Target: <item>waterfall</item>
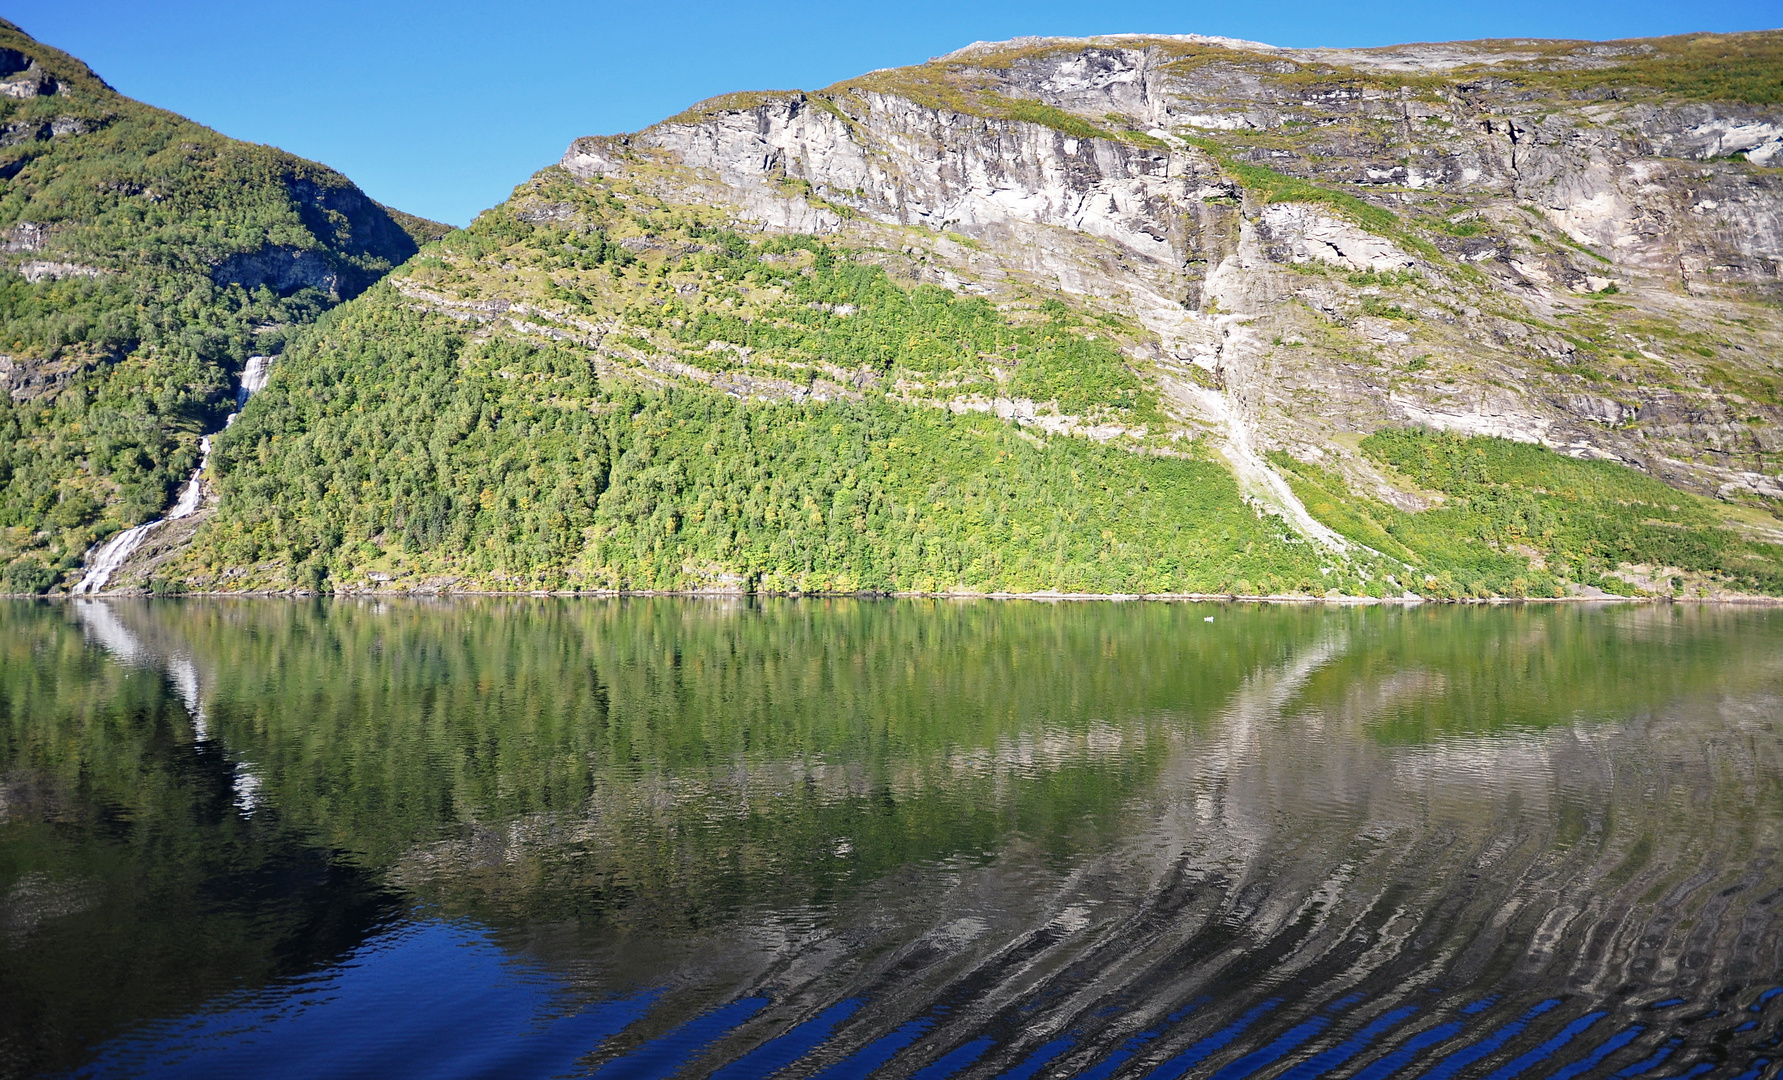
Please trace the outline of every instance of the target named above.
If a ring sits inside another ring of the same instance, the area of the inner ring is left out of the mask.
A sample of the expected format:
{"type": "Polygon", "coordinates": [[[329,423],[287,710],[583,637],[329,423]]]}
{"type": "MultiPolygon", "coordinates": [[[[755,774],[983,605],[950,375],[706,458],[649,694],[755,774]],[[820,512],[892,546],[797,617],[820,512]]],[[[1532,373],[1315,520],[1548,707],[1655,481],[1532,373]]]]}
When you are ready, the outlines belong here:
{"type": "MultiPolygon", "coordinates": [[[[172,510],[168,515],[168,519],[178,519],[189,516],[198,509],[202,494],[202,486],[200,478],[207,465],[211,450],[211,436],[205,435],[200,439],[201,461],[186,485],[172,510]]],[[[231,422],[236,414],[231,413],[229,418],[231,422]]]]}
{"type": "Polygon", "coordinates": [[[116,535],[89,556],[85,573],[72,592],[76,595],[92,594],[103,588],[111,576],[136,549],[151,531],[164,522],[160,518],[134,527],[116,535]]]}
{"type": "MultiPolygon", "coordinates": [[[[200,508],[203,492],[202,477],[212,450],[212,436],[217,433],[203,435],[200,443],[201,459],[167,516],[128,529],[111,538],[88,555],[84,576],[72,591],[74,595],[93,595],[103,589],[111,577],[141,545],[151,532],[167,521],[181,519],[192,515],[200,508]]],[[[232,424],[250,396],[265,386],[269,377],[272,356],[257,355],[249,357],[236,392],[237,410],[226,417],[224,431],[232,424]]]]}
{"type": "Polygon", "coordinates": [[[272,357],[258,355],[250,357],[241,377],[241,381],[237,391],[237,405],[238,409],[245,404],[251,394],[264,388],[269,376],[272,357]]]}

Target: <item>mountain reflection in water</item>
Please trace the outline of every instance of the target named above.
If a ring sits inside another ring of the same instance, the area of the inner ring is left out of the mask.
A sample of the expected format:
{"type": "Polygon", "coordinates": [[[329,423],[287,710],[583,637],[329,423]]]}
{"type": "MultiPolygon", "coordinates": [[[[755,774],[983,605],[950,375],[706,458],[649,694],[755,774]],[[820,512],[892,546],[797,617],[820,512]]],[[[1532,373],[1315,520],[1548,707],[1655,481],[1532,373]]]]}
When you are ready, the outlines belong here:
{"type": "Polygon", "coordinates": [[[1779,1038],[1783,804],[1783,611],[1674,606],[1381,609],[1077,603],[489,599],[446,601],[90,601],[0,604],[0,1075],[814,1077],[1436,1080],[1770,1074],[1779,1038]]]}

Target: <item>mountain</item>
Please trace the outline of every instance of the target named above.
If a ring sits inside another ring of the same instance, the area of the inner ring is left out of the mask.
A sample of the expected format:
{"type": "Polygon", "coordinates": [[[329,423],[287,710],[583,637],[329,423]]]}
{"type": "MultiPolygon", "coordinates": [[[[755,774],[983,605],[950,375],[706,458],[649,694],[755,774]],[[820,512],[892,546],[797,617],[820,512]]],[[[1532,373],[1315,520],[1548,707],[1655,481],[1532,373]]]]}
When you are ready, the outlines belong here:
{"type": "Polygon", "coordinates": [[[200,433],[217,429],[235,403],[234,383],[251,355],[276,353],[294,331],[344,299],[357,295],[446,228],[381,206],[333,170],[271,148],[243,143],[120,95],[83,64],[0,19],[0,382],[0,589],[35,593],[77,570],[94,541],[159,514],[199,460],[200,433]]]}
{"type": "Polygon", "coordinates": [[[982,42],[916,67],[875,72],[822,90],[728,94],[630,136],[584,138],[497,206],[297,336],[219,447],[192,545],[127,566],[120,585],[177,589],[637,589],[1299,594],[1449,597],[1783,593],[1780,345],[1783,335],[1783,32],[1607,42],[1521,40],[1302,51],[1195,35],[982,42]]]}

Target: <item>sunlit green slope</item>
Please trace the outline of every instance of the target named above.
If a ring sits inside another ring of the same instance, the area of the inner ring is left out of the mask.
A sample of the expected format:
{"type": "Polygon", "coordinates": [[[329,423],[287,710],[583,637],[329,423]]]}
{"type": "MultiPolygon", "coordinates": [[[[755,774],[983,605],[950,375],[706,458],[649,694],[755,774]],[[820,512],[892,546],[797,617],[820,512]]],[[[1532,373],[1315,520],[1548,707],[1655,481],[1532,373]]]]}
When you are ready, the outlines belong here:
{"type": "Polygon", "coordinates": [[[250,354],[276,352],[294,329],[374,282],[444,228],[384,209],[333,170],[268,147],[246,144],[121,96],[79,61],[0,22],[0,367],[0,590],[34,591],[49,587],[76,568],[92,542],[161,513],[176,486],[197,463],[199,433],[217,428],[234,403],[233,380],[250,354]]]}
{"type": "Polygon", "coordinates": [[[803,235],[743,238],[688,207],[628,208],[619,193],[578,184],[553,168],[473,226],[428,249],[395,279],[334,314],[281,360],[274,382],[221,443],[217,465],[223,503],[180,569],[184,587],[334,587],[386,581],[491,588],[755,588],[775,590],[1284,591],[1323,588],[1328,559],[1243,501],[1231,475],[1193,443],[1163,438],[1156,404],[1110,339],[1122,332],[1052,301],[1005,309],[934,286],[900,285],[864,250],[803,235]],[[986,414],[940,408],[933,388],[995,382],[1002,367],[1019,392],[1081,419],[1085,432],[1049,436],[986,414]],[[542,202],[559,217],[530,222],[542,202]]]}

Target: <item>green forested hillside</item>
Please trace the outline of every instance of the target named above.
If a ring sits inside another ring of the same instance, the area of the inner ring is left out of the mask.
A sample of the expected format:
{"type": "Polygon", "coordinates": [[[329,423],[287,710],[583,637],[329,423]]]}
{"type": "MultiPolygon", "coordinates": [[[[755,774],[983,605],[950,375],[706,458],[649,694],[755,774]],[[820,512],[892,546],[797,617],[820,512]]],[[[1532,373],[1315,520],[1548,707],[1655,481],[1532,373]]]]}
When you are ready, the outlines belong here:
{"type": "Polygon", "coordinates": [[[488,588],[1273,592],[1365,587],[1242,499],[1232,475],[1193,444],[1157,439],[1158,406],[1110,338],[1117,328],[1045,299],[1013,312],[939,287],[898,284],[868,252],[809,236],[744,237],[714,224],[715,211],[644,204],[642,195],[583,186],[552,168],[505,205],[425,251],[394,279],[325,318],[281,359],[273,381],[220,443],[214,467],[223,502],[171,579],[180,588],[353,587],[386,581],[488,588]],[[931,394],[964,386],[1028,397],[1121,434],[1109,440],[1040,436],[989,415],[940,408],[931,394]],[[467,320],[454,305],[478,305],[499,295],[510,321],[467,320]]]}
{"type": "MultiPolygon", "coordinates": [[[[579,184],[553,168],[297,339],[212,459],[222,504],[184,555],[158,572],[166,589],[710,589],[1398,595],[1407,589],[1436,597],[1561,596],[1578,584],[1633,594],[1643,588],[1610,572],[1625,562],[1669,566],[1748,592],[1783,589],[1783,552],[1735,536],[1712,505],[1622,467],[1498,441],[1384,430],[1361,447],[1380,468],[1434,494],[1436,507],[1412,514],[1352,493],[1342,480],[1281,454],[1275,461],[1313,514],[1357,545],[1342,555],[1306,540],[1249,501],[1220,455],[1170,422],[1149,382],[1121,349],[1132,328],[1049,295],[1005,305],[894,277],[882,249],[798,234],[737,235],[709,209],[659,202],[635,187],[579,184]],[[961,404],[998,396],[1028,398],[1053,425],[1021,424],[961,404]]],[[[1648,589],[1674,592],[1669,576],[1648,589]]]]}
{"type": "Polygon", "coordinates": [[[495,588],[656,588],[753,587],[772,590],[1279,591],[1325,588],[1318,553],[1245,504],[1224,467],[1196,456],[1155,456],[1068,436],[1042,441],[996,418],[901,404],[879,395],[825,402],[742,401],[702,387],[656,387],[632,379],[600,379],[580,349],[496,337],[478,341],[451,319],[406,309],[395,289],[380,284],[285,357],[275,381],[223,440],[217,461],[224,506],[191,555],[194,585],[215,581],[245,587],[321,586],[446,575],[495,588]],[[250,577],[223,578],[229,567],[253,567],[250,577]]]}
{"type": "Polygon", "coordinates": [[[1,586],[20,592],[46,588],[76,567],[91,543],[158,514],[197,460],[198,435],[217,427],[234,402],[231,382],[250,354],[276,352],[291,333],[337,302],[360,292],[444,229],[382,208],[334,171],[268,147],[245,144],[117,94],[81,62],[0,21],[0,284],[0,556],[1,586]]]}

